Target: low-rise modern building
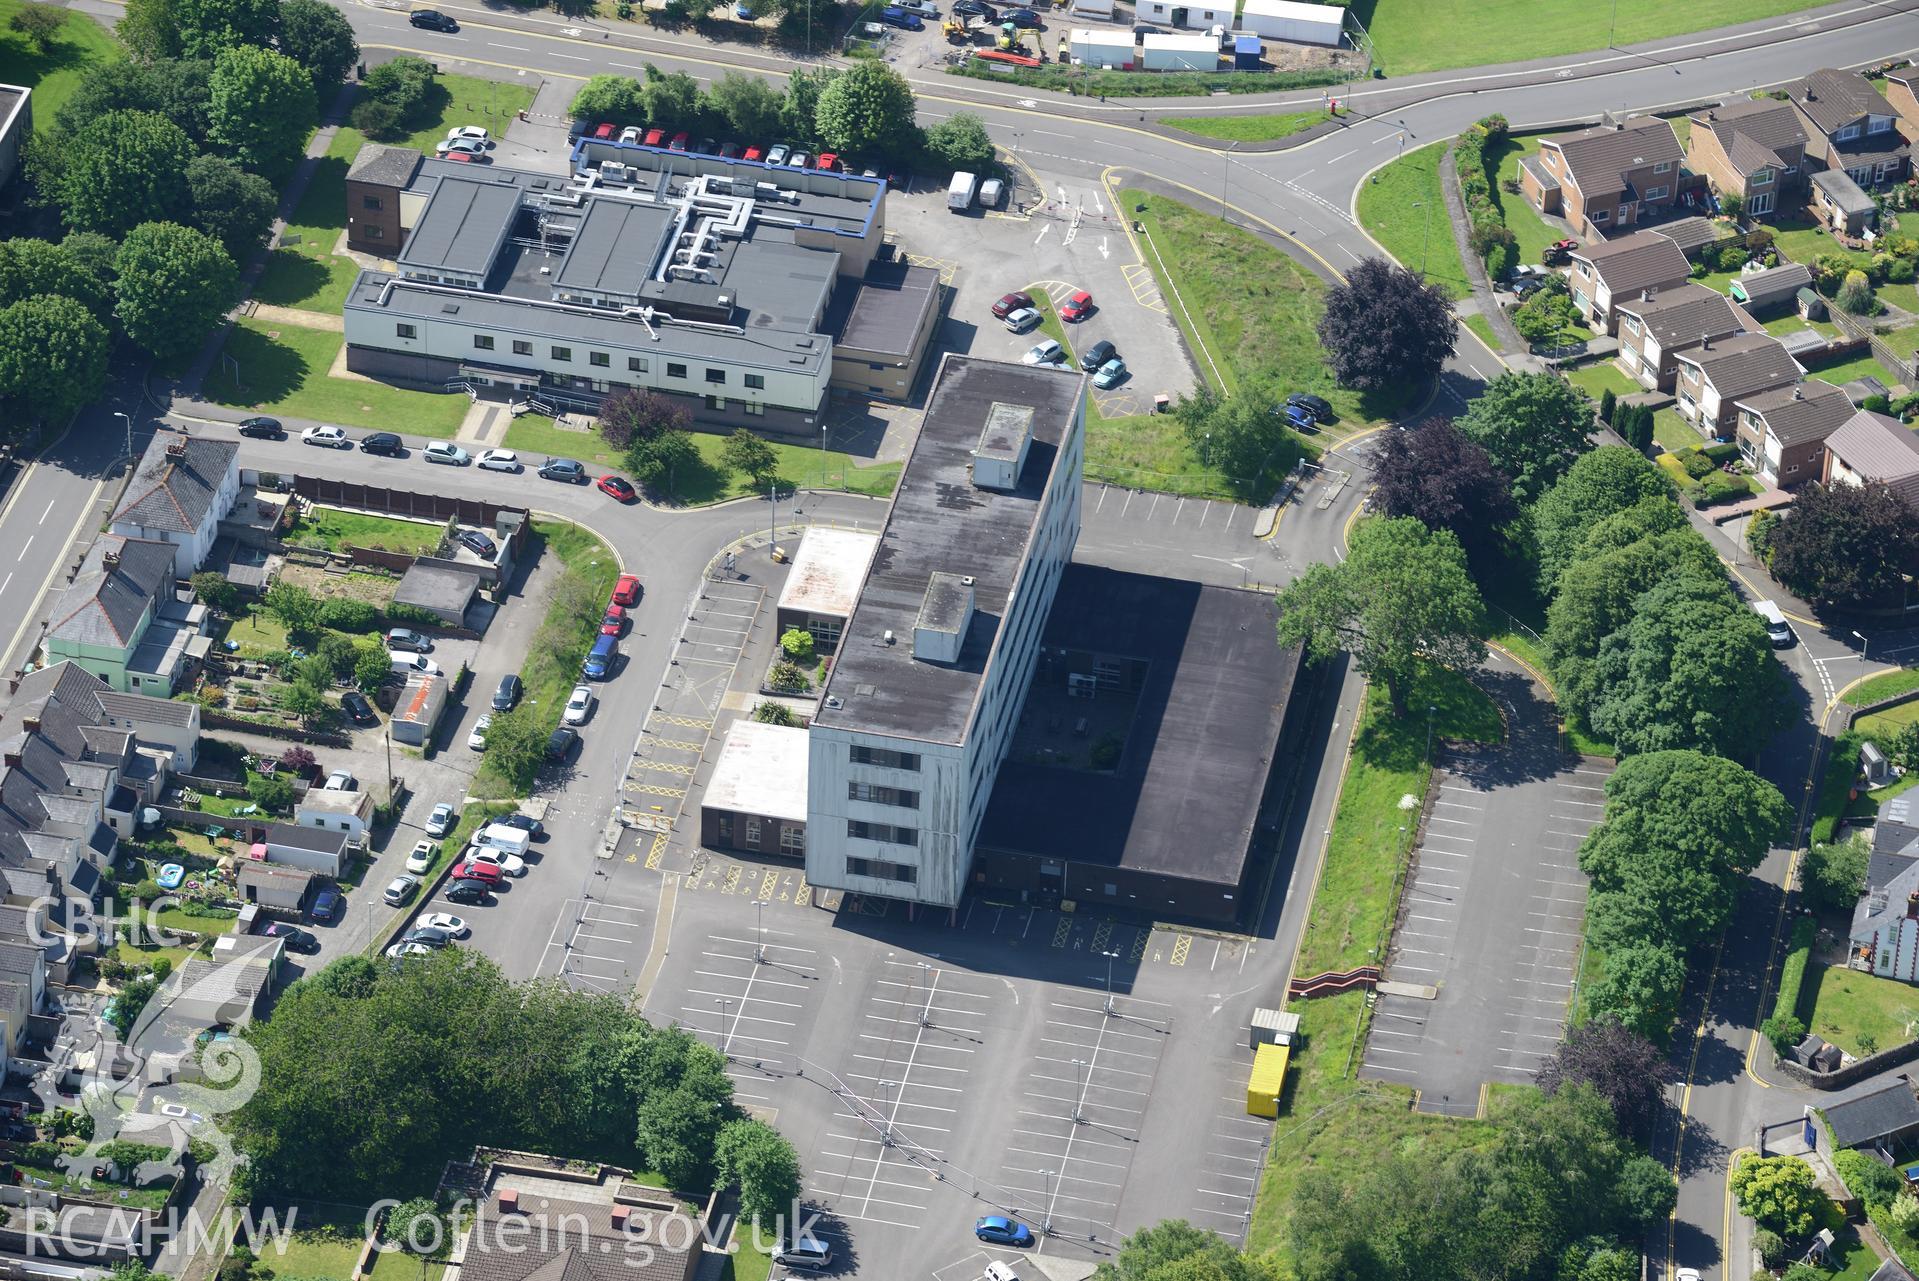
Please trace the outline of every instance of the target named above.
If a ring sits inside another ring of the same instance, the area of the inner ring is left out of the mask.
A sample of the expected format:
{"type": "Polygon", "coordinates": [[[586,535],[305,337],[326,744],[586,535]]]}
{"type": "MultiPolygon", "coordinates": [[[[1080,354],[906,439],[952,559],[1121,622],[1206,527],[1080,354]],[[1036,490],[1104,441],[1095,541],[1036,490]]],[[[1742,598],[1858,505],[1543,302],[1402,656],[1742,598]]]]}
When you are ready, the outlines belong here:
{"type": "Polygon", "coordinates": [[[1338,47],[1342,41],[1346,11],[1344,6],[1304,3],[1299,0],[1244,0],[1237,28],[1273,40],[1338,47]]]}
{"type": "Polygon", "coordinates": [[[1216,26],[1232,27],[1235,23],[1236,3],[1204,4],[1182,4],[1172,0],[1140,0],[1136,7],[1137,21],[1185,29],[1207,31],[1216,26]]]}
{"type": "Polygon", "coordinates": [[[1737,400],[1738,423],[1737,442],[1742,456],[1765,485],[1788,488],[1821,477],[1827,439],[1856,412],[1841,388],[1819,380],[1806,380],[1737,400]]]}
{"type": "Polygon", "coordinates": [[[1737,420],[1736,402],[1759,393],[1796,384],[1805,373],[1780,341],[1768,333],[1740,333],[1726,340],[1706,342],[1677,355],[1675,385],[1678,412],[1703,435],[1716,440],[1732,440],[1737,420]]]}
{"type": "Polygon", "coordinates": [[[1658,117],[1637,116],[1542,140],[1539,154],[1521,159],[1520,183],[1524,196],[1543,213],[1563,215],[1581,237],[1600,237],[1667,215],[1684,194],[1698,189],[1701,181],[1684,169],[1685,154],[1670,123],[1658,117]]]}
{"type": "Polygon", "coordinates": [[[1827,485],[1881,483],[1919,511],[1919,435],[1889,416],[1862,409],[1855,412],[1827,437],[1822,478],[1827,485]]]}
{"type": "Polygon", "coordinates": [[[1746,320],[1722,294],[1690,281],[1668,289],[1645,289],[1633,301],[1614,301],[1620,348],[1618,361],[1626,373],[1648,389],[1671,390],[1675,381],[1678,354],[1710,341],[1728,338],[1747,329],[1746,320]]]}
{"type": "Polygon", "coordinates": [[[807,631],[813,638],[817,652],[828,655],[836,650],[867,576],[879,543],[878,536],[865,531],[812,526],[804,533],[776,606],[776,631],[781,635],[795,628],[807,631]]]}
{"type": "Polygon", "coordinates": [[[1039,636],[1079,530],[1084,448],[1085,378],[1078,374],[947,355],[938,369],[920,429],[810,730],[806,867],[810,884],[947,908],[956,907],[972,881],[975,840],[1038,658],[1039,636]]]}
{"type": "Polygon", "coordinates": [[[1617,328],[1616,302],[1639,297],[1650,291],[1663,293],[1689,282],[1691,265],[1681,248],[1672,239],[1656,232],[1638,232],[1572,251],[1569,289],[1576,308],[1593,328],[1610,334],[1617,328]]]}
{"type": "Polygon", "coordinates": [[[263,845],[268,863],[295,868],[321,876],[336,878],[344,871],[348,858],[348,837],[345,831],[298,823],[272,823],[259,836],[258,843],[263,845]]]}
{"type": "Polygon", "coordinates": [[[742,717],[729,728],[701,802],[701,844],[709,847],[797,858],[804,858],[808,796],[807,779],[809,744],[806,729],[768,724],[742,717]]]}
{"type": "Polygon", "coordinates": [[[216,539],[219,522],[227,516],[240,490],[237,444],[164,429],[157,431],[136,468],[111,519],[110,532],[131,539],[164,541],[176,546],[175,578],[187,578],[198,568],[216,539]]]}
{"type": "Polygon", "coordinates": [[[116,689],[168,698],[190,671],[205,658],[210,646],[205,605],[181,598],[175,573],[177,549],[174,543],[104,534],[93,543],[72,583],[54,604],[45,643],[47,662],[72,660],[116,689]]]}

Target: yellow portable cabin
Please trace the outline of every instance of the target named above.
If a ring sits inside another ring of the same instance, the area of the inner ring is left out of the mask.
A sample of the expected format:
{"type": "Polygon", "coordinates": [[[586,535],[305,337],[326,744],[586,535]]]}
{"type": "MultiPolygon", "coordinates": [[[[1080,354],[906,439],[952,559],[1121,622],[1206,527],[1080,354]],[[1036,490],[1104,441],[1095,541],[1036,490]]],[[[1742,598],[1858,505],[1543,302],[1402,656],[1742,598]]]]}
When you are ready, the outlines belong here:
{"type": "Polygon", "coordinates": [[[1277,1116],[1291,1047],[1283,1044],[1265,1043],[1258,1047],[1247,1091],[1247,1112],[1252,1115],[1272,1118],[1277,1116]]]}

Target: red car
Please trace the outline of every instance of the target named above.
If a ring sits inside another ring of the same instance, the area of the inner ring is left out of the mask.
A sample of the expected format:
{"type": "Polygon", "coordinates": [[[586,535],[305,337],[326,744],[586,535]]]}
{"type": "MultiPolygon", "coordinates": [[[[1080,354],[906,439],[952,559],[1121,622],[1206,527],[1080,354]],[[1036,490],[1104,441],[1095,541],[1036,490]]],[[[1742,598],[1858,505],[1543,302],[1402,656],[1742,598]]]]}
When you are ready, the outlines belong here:
{"type": "Polygon", "coordinates": [[[464,151],[451,151],[438,158],[459,163],[473,163],[475,159],[474,153],[464,151]]]}
{"type": "Polygon", "coordinates": [[[664,129],[656,127],[648,129],[643,139],[643,145],[650,147],[657,147],[661,146],[666,135],[664,129]]]}
{"type": "Polygon", "coordinates": [[[620,636],[625,628],[626,616],[625,608],[617,604],[609,604],[605,614],[600,631],[602,635],[620,636]]]}
{"type": "Polygon", "coordinates": [[[669,145],[669,149],[676,152],[687,152],[689,141],[689,133],[682,131],[674,135],[669,145]]]}
{"type": "Polygon", "coordinates": [[[1076,322],[1084,319],[1094,311],[1094,303],[1090,293],[1082,290],[1074,293],[1060,309],[1059,313],[1062,320],[1068,322],[1076,322]]]}
{"type": "Polygon", "coordinates": [[[841,167],[838,154],[830,152],[826,152],[819,155],[814,166],[820,171],[833,172],[839,171],[841,167]]]}
{"type": "Polygon", "coordinates": [[[612,140],[617,136],[618,130],[617,126],[610,122],[599,124],[595,129],[592,136],[597,140],[612,140]]]}
{"type": "Polygon", "coordinates": [[[501,886],[505,875],[500,868],[492,864],[473,860],[469,860],[455,867],[453,877],[482,881],[491,887],[501,886]]]}
{"type": "Polygon", "coordinates": [[[620,575],[612,592],[611,604],[629,608],[637,604],[642,589],[637,575],[620,575]]]}
{"type": "Polygon", "coordinates": [[[754,144],[746,147],[741,158],[747,161],[763,161],[767,149],[762,145],[754,144]]]}
{"type": "Polygon", "coordinates": [[[1002,320],[1015,310],[1034,307],[1034,300],[1025,290],[1006,294],[996,302],[991,309],[994,317],[1002,320]]]}
{"type": "Polygon", "coordinates": [[[626,503],[634,501],[637,496],[635,489],[628,481],[616,475],[607,475],[599,478],[595,485],[599,490],[619,502],[626,503]]]}

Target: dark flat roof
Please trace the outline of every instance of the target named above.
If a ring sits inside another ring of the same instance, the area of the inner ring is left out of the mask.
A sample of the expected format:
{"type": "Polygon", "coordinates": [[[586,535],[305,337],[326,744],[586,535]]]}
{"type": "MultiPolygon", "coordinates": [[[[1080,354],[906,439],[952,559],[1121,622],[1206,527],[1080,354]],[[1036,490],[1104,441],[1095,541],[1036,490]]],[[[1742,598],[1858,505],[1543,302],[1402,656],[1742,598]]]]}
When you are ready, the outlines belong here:
{"type": "Polygon", "coordinates": [[[1008,760],[1000,768],[977,843],[983,847],[1230,885],[1240,882],[1252,830],[1298,670],[1299,652],[1276,644],[1272,599],[1260,594],[1073,563],[1064,572],[1042,641],[1043,646],[1147,659],[1151,663],[1119,767],[1109,774],[1008,760]]]}
{"type": "Polygon", "coordinates": [[[1084,376],[948,354],[940,365],[912,454],[907,461],[858,604],[848,622],[814,725],[942,743],[959,743],[967,730],[1008,599],[1025,559],[1059,450],[1084,398],[1084,376]],[[914,658],[912,634],[934,572],[972,576],[975,607],[958,661],[947,665],[914,658]],[[972,452],[995,404],[1031,407],[1033,439],[1015,491],[1002,493],[975,487],[971,477],[972,452]],[[896,642],[886,645],[882,635],[890,629],[896,642]]]}
{"type": "Polygon", "coordinates": [[[398,260],[402,267],[445,270],[485,277],[517,217],[522,195],[516,186],[492,182],[443,179],[427,203],[398,260]]]}
{"type": "Polygon", "coordinates": [[[883,355],[908,356],[927,312],[936,307],[939,295],[939,274],[936,269],[897,262],[872,264],[857,288],[839,290],[829,316],[828,328],[836,332],[839,347],[883,355]],[[847,298],[843,315],[839,297],[847,298]]]}
{"type": "Polygon", "coordinates": [[[658,260],[663,241],[674,220],[674,210],[664,206],[609,199],[589,200],[583,221],[558,270],[552,277],[551,288],[563,291],[597,292],[637,299],[658,260]]]}

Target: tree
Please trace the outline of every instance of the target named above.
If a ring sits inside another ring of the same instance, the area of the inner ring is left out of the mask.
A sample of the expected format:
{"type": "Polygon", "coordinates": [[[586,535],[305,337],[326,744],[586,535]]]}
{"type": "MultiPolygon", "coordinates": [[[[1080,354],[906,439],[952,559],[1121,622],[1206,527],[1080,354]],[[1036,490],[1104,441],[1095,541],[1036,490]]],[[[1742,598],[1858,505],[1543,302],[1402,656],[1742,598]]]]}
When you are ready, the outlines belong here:
{"type": "Polygon", "coordinates": [[[1558,338],[1578,321],[1579,316],[1569,296],[1561,290],[1541,289],[1511,314],[1511,321],[1516,331],[1531,342],[1546,343],[1558,338]]]}
{"type": "Polygon", "coordinates": [[[1630,446],[1644,455],[1651,452],[1655,439],[1655,413],[1651,406],[1644,404],[1632,407],[1632,420],[1621,434],[1630,446]]]}
{"type": "Polygon", "coordinates": [[[1755,753],[1782,721],[1784,681],[1761,619],[1723,584],[1681,579],[1661,583],[1640,597],[1630,624],[1604,640],[1594,668],[1598,692],[1588,716],[1593,727],[1628,754],[1684,747],[1718,753],[1755,753]]]}
{"type": "Polygon", "coordinates": [[[314,81],[307,69],[293,59],[272,50],[244,45],[222,49],[216,56],[210,82],[209,141],[248,168],[271,178],[285,177],[296,161],[317,115],[314,81]]]}
{"type": "Polygon", "coordinates": [[[721,447],[721,459],[728,468],[751,479],[756,487],[765,487],[776,474],[779,465],[777,455],[768,443],[746,428],[735,429],[721,447]]]}
{"type": "Polygon", "coordinates": [[[1448,529],[1456,535],[1469,556],[1482,556],[1495,546],[1499,529],[1519,515],[1512,498],[1509,478],[1494,467],[1484,449],[1455,429],[1448,419],[1427,419],[1408,431],[1385,433],[1374,460],[1375,499],[1379,510],[1392,517],[1411,517],[1434,529],[1448,529]]]}
{"type": "Polygon", "coordinates": [[[82,75],[79,84],[54,117],[56,128],[66,134],[75,134],[93,120],[111,111],[140,110],[164,116],[197,142],[206,137],[211,62],[164,57],[133,62],[117,60],[92,65],[82,75]]]}
{"type": "Polygon", "coordinates": [[[178,57],[181,45],[179,24],[174,14],[173,0],[128,0],[123,16],[115,26],[115,31],[135,58],[147,63],[178,57]]]}
{"type": "Polygon", "coordinates": [[[809,146],[817,142],[818,106],[825,89],[839,73],[836,69],[824,67],[796,67],[790,75],[782,108],[781,121],[784,131],[809,146]]]}
{"type": "Polygon", "coordinates": [[[116,312],[129,338],[157,356],[167,358],[195,350],[229,307],[237,291],[237,271],[232,258],[219,242],[202,232],[174,223],[144,223],[128,233],[118,257],[119,295],[116,312]]]}
{"type": "Polygon", "coordinates": [[[1381,391],[1431,382],[1455,347],[1459,327],[1446,292],[1405,268],[1378,258],[1363,260],[1342,282],[1328,291],[1317,331],[1339,384],[1365,391],[1381,391]]]}
{"type": "Polygon", "coordinates": [[[196,149],[184,131],[164,117],[147,111],[110,111],[68,137],[37,140],[28,148],[29,167],[42,192],[59,208],[64,221],[72,227],[119,237],[141,222],[172,216],[184,208],[188,198],[184,172],[196,149]]]}
{"type": "Polygon", "coordinates": [[[38,53],[44,54],[49,51],[54,38],[65,26],[66,11],[47,4],[29,2],[22,5],[9,21],[10,28],[23,36],[38,53]]]}
{"type": "Polygon", "coordinates": [[[715,1147],[716,1187],[739,1186],[739,1212],[743,1219],[770,1228],[775,1222],[792,1213],[801,1192],[800,1164],[793,1146],[776,1129],[757,1119],[743,1118],[729,1122],[720,1130],[715,1147]]]}
{"type": "Polygon", "coordinates": [[[219,241],[236,261],[265,243],[277,210],[278,198],[272,186],[262,176],[247,172],[227,157],[199,155],[190,162],[186,171],[192,213],[188,216],[192,226],[219,241]]]}
{"type": "Polygon", "coordinates": [[[697,81],[685,72],[664,73],[648,63],[645,68],[641,95],[647,118],[653,125],[668,130],[693,127],[698,124],[704,107],[703,98],[697,81]]]}
{"type": "Polygon", "coordinates": [[[969,112],[958,112],[935,123],[925,130],[926,153],[938,168],[975,173],[990,172],[997,167],[996,151],[984,124],[978,116],[969,112]]]}
{"type": "Polygon", "coordinates": [[[1271,495],[1271,478],[1283,475],[1303,453],[1298,439],[1271,409],[1272,399],[1260,389],[1250,388],[1231,398],[1223,397],[1203,383],[1195,392],[1174,402],[1173,415],[1194,454],[1207,466],[1218,472],[1232,490],[1246,497],[1271,495]]]}
{"type": "MultiPolygon", "coordinates": [[[[1649,1040],[1662,1040],[1672,1025],[1685,976],[1685,963],[1671,948],[1650,942],[1630,943],[1608,953],[1603,974],[1588,989],[1588,1004],[1596,1014],[1609,1015],[1636,1034],[1649,1040]]],[[[1596,913],[1601,900],[1610,903],[1619,899],[1614,895],[1597,896],[1590,910],[1596,913]]]]}
{"type": "MultiPolygon", "coordinates": [[[[79,302],[98,318],[109,313],[112,299],[111,278],[102,280],[63,243],[21,237],[0,242],[0,306],[38,296],[59,295],[79,302]]],[[[96,233],[73,233],[90,237],[96,233]]]]}
{"type": "Polygon", "coordinates": [[[1662,937],[1684,947],[1706,942],[1723,928],[1736,904],[1740,884],[1784,833],[1791,809],[1775,786],[1732,761],[1696,751],[1654,751],[1624,759],[1606,783],[1607,815],[1580,846],[1579,862],[1597,892],[1619,894],[1655,903],[1668,928],[1662,937]]]}
{"type": "Polygon", "coordinates": [[[837,152],[902,156],[918,149],[919,139],[913,90],[904,77],[881,60],[866,59],[857,61],[822,90],[816,111],[817,133],[821,145],[837,152]]]}
{"type": "Polygon", "coordinates": [[[708,91],[709,106],[723,117],[734,134],[743,137],[769,136],[778,132],[784,96],[763,78],[727,71],[708,91]]]}
{"type": "Polygon", "coordinates": [[[1644,1138],[1665,1109],[1664,1088],[1674,1076],[1669,1060],[1651,1041],[1626,1027],[1616,1017],[1600,1016],[1570,1028],[1555,1052],[1538,1070],[1535,1082],[1548,1095],[1569,1084],[1590,1086],[1612,1107],[1616,1123],[1623,1134],[1644,1138]]]}
{"type": "MultiPolygon", "coordinates": [[[[55,295],[42,295],[18,301],[0,310],[0,395],[17,402],[38,422],[61,422],[101,394],[106,382],[112,339],[106,328],[79,301],[55,295]]],[[[18,423],[11,434],[20,434],[18,423]]]]}
{"type": "Polygon", "coordinates": [[[1841,1149],[1833,1154],[1832,1164],[1848,1189],[1870,1208],[1887,1208],[1904,1189],[1904,1180],[1897,1170],[1856,1149],[1841,1149]]]}
{"type": "Polygon", "coordinates": [[[389,1243],[417,1255],[429,1255],[435,1253],[445,1241],[445,1225],[437,1206],[431,1198],[416,1197],[389,1208],[382,1225],[382,1236],[389,1243]]]}
{"type": "Polygon", "coordinates": [[[604,122],[622,126],[641,124],[647,119],[640,81],[632,77],[609,74],[600,74],[589,78],[576,94],[570,106],[570,114],[577,119],[604,122]]]}
{"type": "Polygon", "coordinates": [[[360,49],[350,24],[339,10],[318,0],[280,0],[278,46],[281,52],[303,66],[313,82],[316,96],[324,96],[337,89],[358,60],[360,49]]]}
{"type": "Polygon", "coordinates": [[[485,756],[488,766],[522,795],[531,788],[544,761],[550,727],[536,720],[529,707],[524,704],[508,712],[494,715],[486,734],[485,756]]]}
{"type": "Polygon", "coordinates": [[[1870,853],[1870,845],[1863,833],[1855,833],[1842,842],[1814,842],[1802,866],[1801,878],[1807,905],[1816,911],[1850,912],[1864,890],[1870,853]]]}
{"type": "Polygon", "coordinates": [[[1826,1198],[1817,1188],[1814,1174],[1810,1166],[1792,1155],[1768,1158],[1748,1157],[1740,1161],[1728,1179],[1741,1212],[1754,1219],[1759,1225],[1791,1238],[1809,1235],[1814,1229],[1826,1198]]]}
{"type": "Polygon", "coordinates": [[[292,805],[294,789],[292,779],[276,773],[269,775],[251,775],[247,787],[248,795],[254,803],[269,814],[279,814],[287,812],[292,805]]]}
{"type": "Polygon", "coordinates": [[[223,52],[244,45],[263,47],[269,44],[276,33],[279,5],[276,0],[171,0],[170,10],[179,30],[179,51],[188,58],[215,59],[223,52]]]}
{"type": "Polygon", "coordinates": [[[1507,372],[1495,378],[1455,421],[1455,427],[1485,448],[1494,465],[1513,478],[1514,496],[1523,504],[1535,503],[1588,446],[1593,419],[1591,402],[1582,391],[1553,373],[1530,374],[1507,372]]]}
{"type": "Polygon", "coordinates": [[[651,489],[658,488],[670,493],[676,492],[677,475],[682,472],[690,474],[704,464],[697,445],[688,431],[665,430],[649,441],[635,443],[626,450],[627,465],[638,483],[651,489]]]}
{"type": "Polygon", "coordinates": [[[1197,1227],[1182,1219],[1175,1219],[1133,1232],[1112,1259],[1096,1266],[1092,1281],[1181,1281],[1218,1278],[1222,1281],[1249,1281],[1270,1275],[1262,1261],[1241,1254],[1214,1233],[1197,1227]]]}
{"type": "Polygon", "coordinates": [[[1648,1155],[1639,1154],[1627,1159],[1621,1167],[1615,1191],[1620,1202],[1623,1219],[1643,1231],[1668,1218],[1676,1204],[1678,1185],[1669,1167],[1648,1155]]]}
{"type": "Polygon", "coordinates": [[[277,579],[269,588],[263,599],[263,608],[280,623],[291,636],[310,636],[317,626],[319,602],[312,592],[296,584],[277,579]]]}
{"type": "Polygon", "coordinates": [[[1906,500],[1882,483],[1827,485],[1815,482],[1800,489],[1790,512],[1771,529],[1772,573],[1796,594],[1818,603],[1859,606],[1900,603],[1904,577],[1919,572],[1919,516],[1906,500]]]}
{"type": "Polygon", "coordinates": [[[1609,424],[1613,423],[1617,404],[1617,399],[1612,387],[1605,387],[1602,392],[1597,409],[1597,414],[1600,420],[1609,424]]]}
{"type": "Polygon", "coordinates": [[[416,56],[401,56],[371,69],[362,82],[362,100],[353,111],[353,124],[375,138],[391,138],[410,131],[415,121],[423,116],[437,88],[435,70],[432,64],[416,56]]]}
{"type": "Polygon", "coordinates": [[[304,682],[296,682],[288,688],[283,697],[283,704],[286,710],[295,716],[304,724],[309,724],[319,719],[325,712],[327,705],[324,695],[312,685],[304,682]]]}
{"type": "Polygon", "coordinates": [[[650,443],[668,431],[684,432],[691,426],[692,416],[685,406],[659,393],[645,389],[627,388],[608,396],[602,401],[597,420],[599,434],[614,449],[627,450],[637,443],[650,443]]]}
{"type": "Polygon", "coordinates": [[[1582,454],[1536,501],[1532,514],[1532,530],[1538,551],[1540,587],[1549,594],[1556,590],[1561,573],[1572,563],[1588,532],[1603,519],[1637,506],[1643,500],[1655,498],[1672,499],[1673,484],[1657,467],[1628,447],[1604,446],[1582,454]]]}
{"type": "Polygon", "coordinates": [[[190,584],[196,598],[211,609],[221,612],[231,612],[239,597],[238,589],[225,575],[211,571],[203,571],[192,574],[190,584]]]}
{"type": "Polygon", "coordinates": [[[771,701],[757,703],[752,712],[752,719],[760,723],[791,727],[797,727],[799,723],[797,716],[787,704],[771,701]]]}
{"type": "Polygon", "coordinates": [[[1848,271],[1834,298],[1836,305],[1853,315],[1873,315],[1880,309],[1870,279],[1865,272],[1855,268],[1848,271]]]}
{"type": "Polygon", "coordinates": [[[386,682],[391,673],[391,661],[387,652],[381,644],[375,643],[361,647],[357,650],[351,675],[355,683],[363,693],[371,694],[386,682]]]}
{"type": "Polygon", "coordinates": [[[1309,658],[1322,661],[1341,649],[1350,653],[1360,673],[1385,685],[1395,714],[1406,711],[1406,696],[1422,661],[1459,671],[1482,661],[1485,651],[1480,635],[1483,608],[1457,539],[1449,530],[1432,531],[1410,518],[1378,518],[1360,523],[1352,532],[1347,559],[1335,565],[1316,564],[1278,596],[1278,636],[1282,645],[1303,645],[1309,658]]]}
{"type": "Polygon", "coordinates": [[[1772,1046],[1776,1054],[1783,1056],[1791,1052],[1806,1036],[1807,1028],[1802,1020],[1791,1014],[1775,1014],[1762,1021],[1759,1030],[1772,1046]]]}
{"type": "Polygon", "coordinates": [[[805,663],[813,660],[815,649],[814,638],[810,632],[800,627],[792,627],[780,636],[780,644],[784,653],[795,662],[805,663]]]}

